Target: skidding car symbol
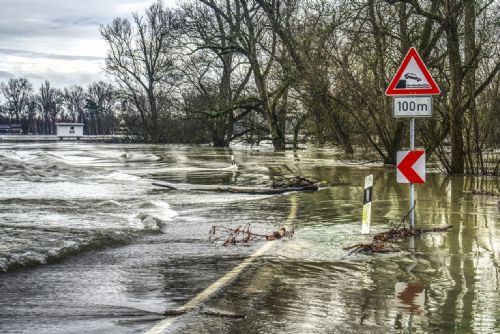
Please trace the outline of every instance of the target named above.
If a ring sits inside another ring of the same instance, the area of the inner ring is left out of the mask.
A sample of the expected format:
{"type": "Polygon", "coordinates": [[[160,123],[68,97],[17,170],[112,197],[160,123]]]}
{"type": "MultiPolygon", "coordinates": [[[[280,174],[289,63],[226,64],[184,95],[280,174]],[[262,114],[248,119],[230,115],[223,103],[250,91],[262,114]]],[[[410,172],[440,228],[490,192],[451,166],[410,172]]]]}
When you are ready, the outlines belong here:
{"type": "Polygon", "coordinates": [[[417,81],[418,82],[422,81],[421,80],[421,78],[420,78],[414,74],[412,73],[406,73],[404,76],[404,78],[408,80],[408,79],[412,79],[417,81]]]}

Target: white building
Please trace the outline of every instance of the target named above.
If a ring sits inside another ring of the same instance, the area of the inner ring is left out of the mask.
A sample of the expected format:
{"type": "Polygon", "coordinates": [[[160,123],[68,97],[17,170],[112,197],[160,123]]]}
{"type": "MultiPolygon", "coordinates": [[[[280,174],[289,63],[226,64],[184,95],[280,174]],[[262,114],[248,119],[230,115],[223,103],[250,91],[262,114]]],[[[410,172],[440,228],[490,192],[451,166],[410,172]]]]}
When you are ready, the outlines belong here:
{"type": "Polygon", "coordinates": [[[57,135],[61,140],[66,137],[67,138],[75,138],[80,139],[78,138],[83,137],[83,128],[84,124],[82,123],[56,123],[57,129],[57,135]]]}

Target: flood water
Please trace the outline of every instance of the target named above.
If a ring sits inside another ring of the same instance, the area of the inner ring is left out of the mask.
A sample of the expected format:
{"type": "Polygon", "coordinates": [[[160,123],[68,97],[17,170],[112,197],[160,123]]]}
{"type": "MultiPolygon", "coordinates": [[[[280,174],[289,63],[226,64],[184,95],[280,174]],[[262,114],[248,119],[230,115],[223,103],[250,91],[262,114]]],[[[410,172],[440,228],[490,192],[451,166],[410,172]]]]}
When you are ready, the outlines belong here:
{"type": "Polygon", "coordinates": [[[419,227],[454,226],[450,232],[427,234],[414,240],[415,250],[411,249],[409,241],[399,242],[402,252],[386,255],[350,254],[342,248],[371,238],[360,234],[361,207],[364,177],[372,172],[375,178],[371,233],[384,231],[408,212],[408,186],[397,184],[394,169],[375,165],[352,165],[332,150],[306,150],[295,152],[275,153],[267,149],[235,149],[218,150],[206,147],[63,143],[20,143],[0,144],[0,333],[145,333],[165,318],[161,313],[183,306],[248,258],[253,257],[235,278],[200,301],[188,313],[172,318],[161,330],[166,333],[500,333],[500,209],[497,198],[473,195],[469,192],[476,187],[499,192],[499,179],[447,178],[436,172],[428,172],[426,185],[416,185],[416,220],[419,227]],[[302,175],[332,183],[348,183],[312,193],[297,193],[275,196],[262,196],[168,190],[150,184],[156,180],[197,184],[253,185],[268,186],[276,176],[302,175]],[[294,239],[274,241],[259,257],[254,255],[270,242],[257,241],[245,246],[215,247],[206,241],[211,225],[234,227],[248,223],[256,233],[267,234],[285,224],[295,229],[294,239]],[[231,153],[237,158],[238,171],[229,168],[231,153]]]}

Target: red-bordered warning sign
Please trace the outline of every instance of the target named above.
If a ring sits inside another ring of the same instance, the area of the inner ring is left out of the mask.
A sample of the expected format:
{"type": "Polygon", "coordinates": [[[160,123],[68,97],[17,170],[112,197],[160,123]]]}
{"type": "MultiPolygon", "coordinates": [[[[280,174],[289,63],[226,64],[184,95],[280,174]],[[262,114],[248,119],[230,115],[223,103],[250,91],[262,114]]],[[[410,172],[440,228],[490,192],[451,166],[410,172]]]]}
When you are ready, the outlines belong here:
{"type": "Polygon", "coordinates": [[[385,94],[389,96],[410,95],[436,95],[441,93],[439,88],[414,47],[412,46],[403,60],[401,65],[393,78],[386,91],[385,94]]]}

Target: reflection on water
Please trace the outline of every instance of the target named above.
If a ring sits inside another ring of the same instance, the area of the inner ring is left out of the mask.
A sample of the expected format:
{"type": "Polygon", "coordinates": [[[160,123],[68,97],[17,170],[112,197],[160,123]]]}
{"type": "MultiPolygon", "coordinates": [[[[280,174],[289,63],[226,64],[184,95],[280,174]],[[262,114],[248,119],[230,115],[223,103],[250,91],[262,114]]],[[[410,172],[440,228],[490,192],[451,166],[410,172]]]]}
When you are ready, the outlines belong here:
{"type": "Polygon", "coordinates": [[[414,252],[407,241],[401,242],[402,253],[386,255],[347,255],[344,246],[369,240],[370,236],[361,236],[361,208],[364,177],[372,172],[375,176],[372,212],[372,233],[377,233],[400,221],[408,209],[408,187],[396,183],[394,169],[371,165],[355,167],[345,165],[339,154],[326,150],[276,153],[266,150],[218,150],[200,147],[149,145],[96,145],[60,143],[35,145],[15,144],[3,145],[0,150],[0,269],[9,271],[0,275],[0,332],[66,333],[70,332],[141,333],[152,327],[163,310],[179,308],[259,248],[261,243],[235,247],[212,247],[207,242],[208,229],[214,224],[233,226],[250,223],[255,231],[265,233],[283,224],[293,215],[294,240],[276,241],[266,255],[257,259],[235,280],[191,312],[176,319],[165,332],[189,333],[500,333],[499,210],[497,199],[471,195],[468,191],[477,188],[499,191],[499,179],[448,178],[438,174],[429,174],[425,185],[416,186],[416,223],[420,227],[454,226],[450,232],[429,234],[414,239],[414,252]],[[209,184],[268,185],[277,176],[297,174],[331,182],[350,182],[349,186],[338,186],[315,193],[303,193],[280,196],[260,196],[169,191],[151,186],[152,180],[209,184]],[[244,319],[220,317],[203,313],[203,307],[247,315],[244,319]],[[232,153],[236,158],[238,171],[228,169],[232,153]]]}

